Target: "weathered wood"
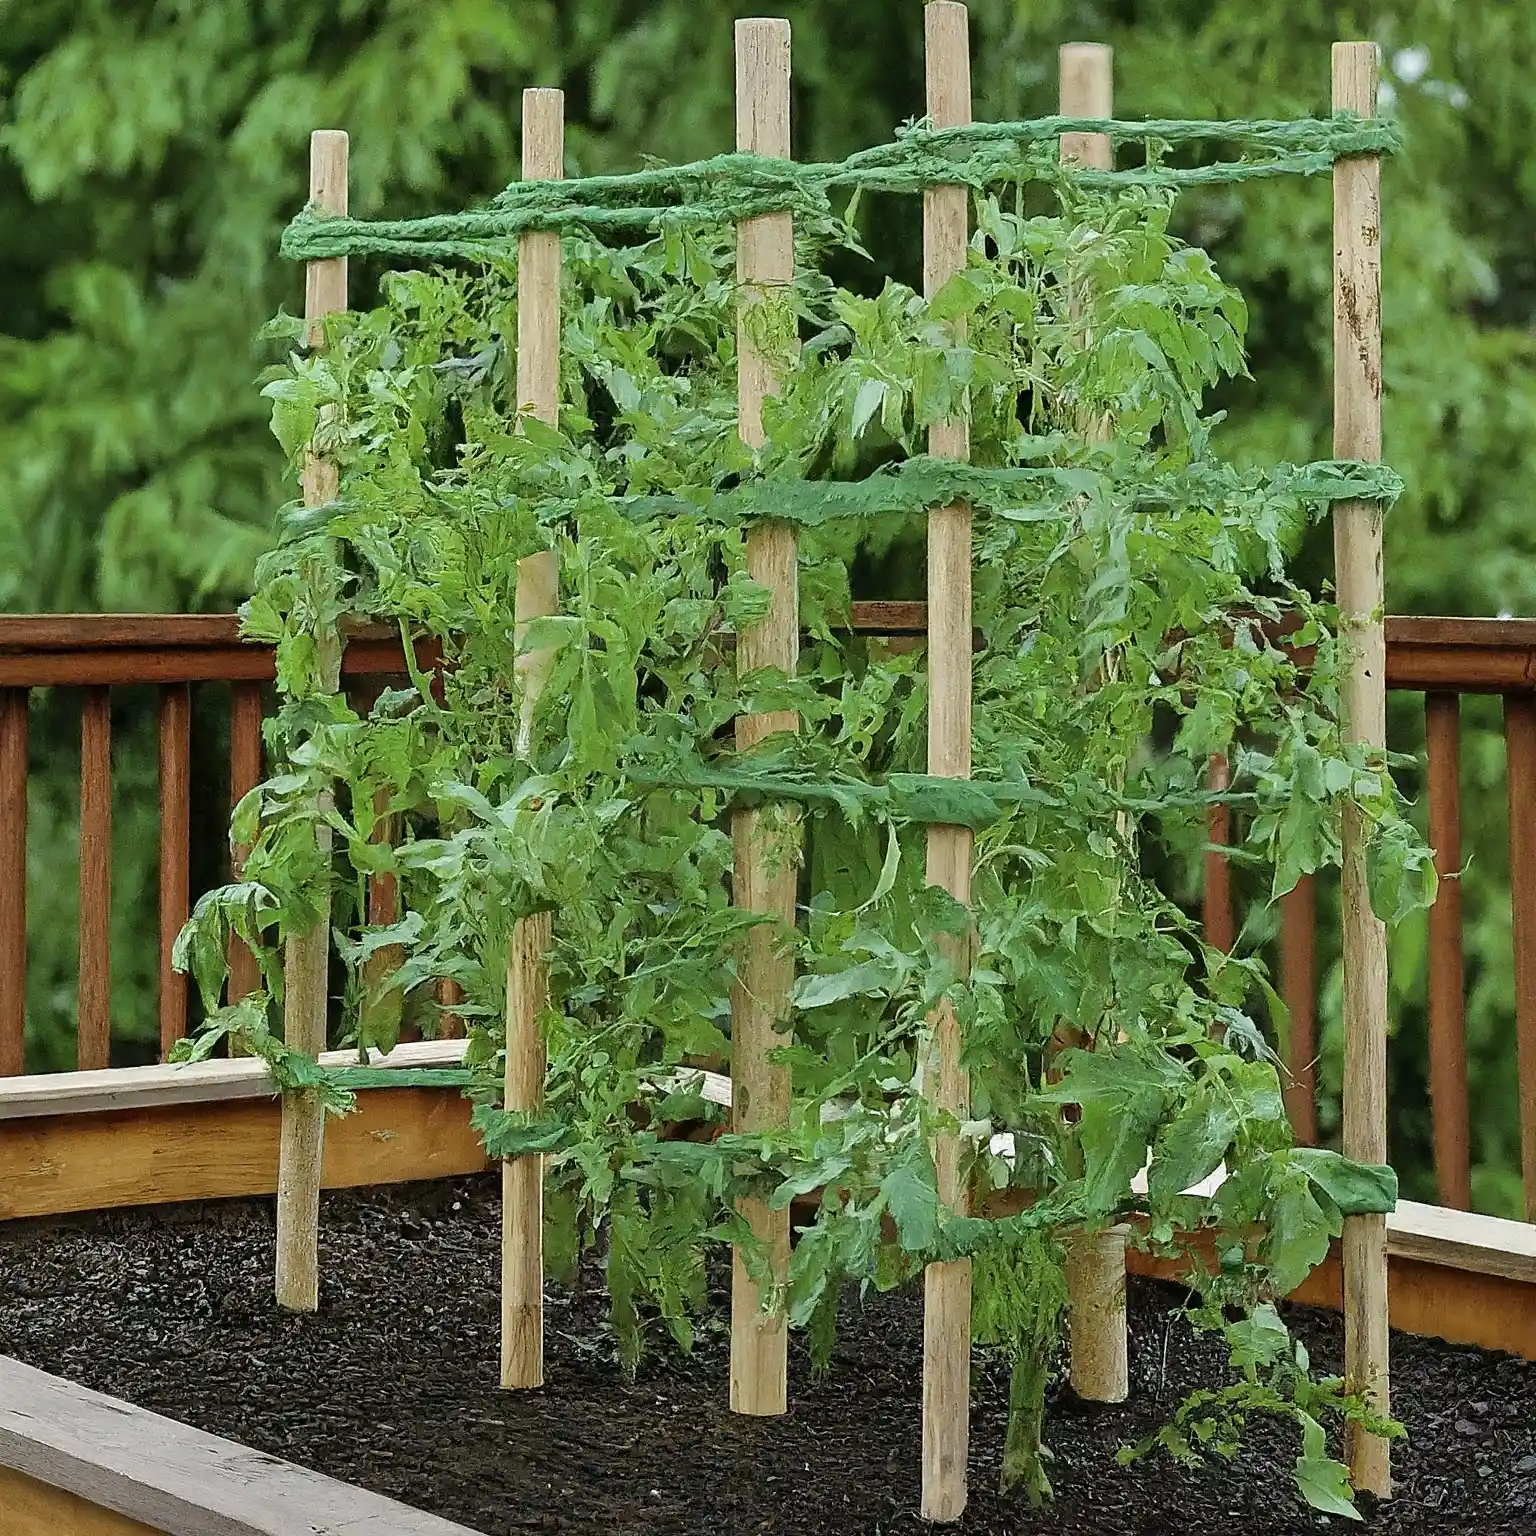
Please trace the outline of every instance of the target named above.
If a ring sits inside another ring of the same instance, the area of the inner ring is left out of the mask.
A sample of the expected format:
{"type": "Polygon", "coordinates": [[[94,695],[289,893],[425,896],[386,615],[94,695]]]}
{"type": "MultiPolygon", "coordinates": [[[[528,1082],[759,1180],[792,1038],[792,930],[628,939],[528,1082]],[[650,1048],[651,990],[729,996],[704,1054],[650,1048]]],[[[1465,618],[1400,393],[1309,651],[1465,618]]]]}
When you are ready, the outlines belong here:
{"type": "MultiPolygon", "coordinates": [[[[281,1108],[270,1093],[229,1103],[169,1103],[150,1108],[0,1121],[0,1164],[7,1172],[0,1190],[0,1220],[102,1209],[275,1194],[277,1184],[281,1108]]],[[[454,1090],[398,1088],[360,1091],[355,1113],[334,1120],[325,1137],[321,1184],[326,1188],[359,1187],[478,1173],[487,1167],[483,1146],[469,1122],[469,1104],[454,1090]]]]}
{"type": "MultiPolygon", "coordinates": [[[[1381,458],[1380,157],[1344,156],[1334,166],[1334,456],[1371,462],[1381,458]]],[[[1365,829],[1360,814],[1346,806],[1342,827],[1343,997],[1343,1151],[1356,1159],[1376,1163],[1387,1161],[1386,1106],[1387,951],[1385,928],[1370,906],[1365,829]]],[[[1382,506],[1374,501],[1336,502],[1333,513],[1340,636],[1345,660],[1341,691],[1344,739],[1377,750],[1385,748],[1385,643],[1383,627],[1382,506]]],[[[1367,1215],[1346,1218],[1343,1245],[1347,1382],[1385,1416],[1389,1409],[1386,1242],[1384,1217],[1367,1215]]],[[[1376,107],[1377,52],[1375,43],[1335,43],[1332,54],[1333,108],[1373,117],[1376,107]]],[[[1388,1442],[1380,1436],[1352,1432],[1347,1448],[1355,1485],[1385,1498],[1391,1491],[1388,1442]]]]}
{"type": "Polygon", "coordinates": [[[6,1536],[125,1536],[153,1536],[155,1528],[94,1504],[79,1496],[0,1465],[0,1511],[4,1512],[6,1536]]]}
{"type": "MultiPolygon", "coordinates": [[[[74,1494],[86,1503],[171,1536],[293,1536],[299,1532],[329,1532],[351,1536],[475,1536],[467,1528],[164,1417],[0,1356],[0,1467],[74,1494]]],[[[133,1525],[97,1523],[62,1530],[132,1531],[133,1525]]]]}
{"type": "Polygon", "coordinates": [[[110,693],[105,687],[87,690],[82,707],[79,849],[77,1062],[80,1069],[105,1068],[110,1063],[110,931],[112,863],[112,798],[110,693]]]}
{"type": "Polygon", "coordinates": [[[1429,913],[1428,984],[1428,1054],[1433,1143],[1438,1190],[1442,1204],[1463,1210],[1470,1209],[1470,1157],[1465,1034],[1459,794],[1459,697],[1452,692],[1426,695],[1426,739],[1428,774],[1429,836],[1439,880],[1436,899],[1429,913]]]}
{"type": "MultiPolygon", "coordinates": [[[[230,801],[232,810],[246,794],[260,783],[263,777],[262,698],[260,684],[241,681],[233,686],[230,731],[230,801]]],[[[228,950],[229,976],[226,995],[228,1003],[239,1001],[261,987],[261,974],[255,956],[241,939],[231,936],[228,950]]],[[[238,880],[250,849],[245,845],[235,845],[231,851],[231,875],[238,880]]]]}
{"type": "MultiPolygon", "coordinates": [[[[298,1090],[284,1095],[277,1203],[275,1293],[279,1307],[311,1313],[318,1308],[318,1227],[325,1114],[314,1090],[298,1090]]],[[[284,955],[284,1039],[289,1047],[315,1057],[327,1047],[330,898],[328,886],[319,899],[316,920],[307,931],[287,936],[284,955]]],[[[343,131],[321,130],[311,134],[310,205],[343,216],[348,208],[348,137],[343,131]]],[[[347,266],[345,258],[306,263],[306,310],[308,344],[314,349],[324,344],[323,318],[347,307],[347,266]]],[[[338,471],[334,462],[311,451],[301,472],[304,505],[323,505],[337,495],[338,471]]],[[[332,844],[330,826],[316,823],[315,836],[322,863],[328,862],[332,844]]],[[[322,793],[317,810],[328,809],[329,793],[322,793]]]]}
{"type": "Polygon", "coordinates": [[[191,698],[188,684],[175,684],[161,689],[159,721],[160,867],[159,876],[159,914],[160,928],[159,1003],[160,1053],[163,1061],[187,1029],[187,978],[172,965],[173,946],[189,915],[191,698]]]}
{"type": "Polygon", "coordinates": [[[1536,694],[1508,694],[1504,700],[1507,755],[1507,791],[1509,814],[1510,876],[1514,962],[1517,1074],[1520,1113],[1521,1159],[1526,1220],[1536,1222],[1536,694]]]}
{"type": "MultiPolygon", "coordinates": [[[[795,966],[783,932],[793,927],[800,856],[800,818],[796,806],[778,804],[733,815],[733,900],[739,908],[766,913],[776,921],[752,928],[744,943],[731,996],[732,1035],[731,1072],[735,1093],[734,1128],[746,1133],[788,1124],[791,1074],[768,1059],[772,1049],[787,1042],[795,966]]],[[[773,360],[752,345],[749,313],[794,279],[793,217],[785,212],[745,221],[738,228],[737,275],[743,291],[738,317],[738,432],[749,448],[763,444],[762,401],[777,389],[773,360]]],[[[735,25],[736,148],[786,159],[791,155],[790,116],[791,36],[786,20],[747,19],[735,25]]],[[[756,1415],[782,1414],[787,1406],[787,1333],[782,1311],[770,1311],[739,1250],[733,1256],[729,1398],[732,1411],[756,1415]]],[[[772,594],[768,614],[737,637],[736,664],[743,678],[765,667],[792,675],[798,660],[798,547],[795,527],[787,523],[757,522],[747,531],[747,571],[772,594]]],[[[777,1281],[786,1274],[789,1256],[789,1213],[752,1198],[743,1202],[742,1213],[768,1252],[770,1269],[777,1281]]],[[[796,714],[781,711],[739,717],[734,728],[737,750],[747,750],[772,734],[798,730],[796,714]]]]}
{"type": "MultiPolygon", "coordinates": [[[[972,1265],[964,1260],[929,1264],[925,1271],[921,1513],[926,1520],[958,1521],[967,1501],[972,1265]]],[[[929,683],[927,769],[933,775],[968,779],[971,769],[972,558],[970,506],[961,502],[929,509],[927,534],[928,666],[929,683]]],[[[935,127],[963,125],[972,121],[967,8],[950,0],[931,0],[925,7],[926,110],[935,127]]],[[[923,201],[924,293],[931,298],[967,262],[969,194],[963,187],[942,186],[925,189],[923,201]]],[[[924,1091],[938,1107],[964,1120],[970,1099],[959,1022],[947,1000],[929,1018],[933,1039],[924,1066],[924,1091]]],[[[968,906],[971,897],[972,835],[968,828],[933,825],[927,832],[926,880],[968,906]]],[[[959,1175],[959,1146],[954,1136],[942,1136],[934,1147],[940,1199],[953,1210],[964,1213],[968,1196],[959,1175]]],[[[968,422],[960,418],[932,426],[928,450],[936,456],[962,460],[969,457],[968,422]]],[[[968,943],[950,939],[950,958],[960,968],[968,966],[968,943]]]]}
{"type": "Polygon", "coordinates": [[[26,893],[27,871],[26,851],[28,778],[29,696],[25,689],[0,689],[0,1078],[24,1071],[27,947],[26,893]]]}
{"type": "MultiPolygon", "coordinates": [[[[501,1312],[501,1387],[531,1388],[543,1385],[542,1211],[543,1157],[535,1154],[504,1161],[501,1312]]],[[[559,406],[562,245],[558,231],[536,231],[519,236],[519,300],[517,318],[517,391],[520,408],[544,423],[556,424],[559,406]]],[[[551,916],[543,913],[517,920],[509,945],[506,1030],[505,1105],[510,1110],[532,1112],[543,1102],[546,1051],[540,1016],[547,998],[546,954],[551,938],[551,916]]],[[[522,97],[522,172],[524,179],[560,179],[564,173],[564,95],[560,90],[530,89],[522,97]]],[[[515,604],[516,633],[520,643],[528,622],[558,611],[558,559],[552,551],[529,556],[519,563],[515,604]]],[[[520,701],[519,752],[529,751],[533,713],[554,653],[542,649],[520,653],[516,662],[520,701]]]]}
{"type": "MultiPolygon", "coordinates": [[[[222,1102],[274,1096],[277,1091],[265,1063],[256,1058],[246,1057],[181,1064],[35,1074],[0,1085],[0,1120],[88,1114],[171,1105],[222,1102]]],[[[403,1043],[387,1054],[370,1050],[367,1064],[387,1069],[455,1067],[463,1064],[466,1047],[464,1040],[403,1043]]],[[[318,1059],[324,1067],[345,1067],[359,1064],[356,1049],[323,1052],[318,1059]]]]}
{"type": "MultiPolygon", "coordinates": [[[[1230,952],[1235,946],[1236,927],[1232,893],[1231,868],[1227,856],[1217,850],[1231,846],[1231,818],[1229,805],[1221,803],[1210,806],[1208,817],[1208,841],[1211,846],[1203,859],[1203,901],[1202,922],[1205,944],[1224,952],[1230,952]]],[[[1230,780],[1227,759],[1217,754],[1208,765],[1208,786],[1213,793],[1222,793],[1228,788],[1230,780]]]]}
{"type": "MultiPolygon", "coordinates": [[[[1066,1279],[1069,1296],[1069,1378],[1076,1394],[1087,1401],[1123,1402],[1129,1391],[1128,1322],[1125,1289],[1125,1244],[1123,1232],[1113,1229],[1079,1237],[1071,1245],[1066,1279]]],[[[1100,44],[1072,43],[1059,49],[1059,110],[1065,115],[1105,118],[1113,114],[1113,49],[1100,44]]],[[[1106,134],[1063,134],[1060,147],[1060,160],[1106,170],[1113,165],[1113,147],[1106,134]]],[[[1083,419],[1080,430],[1091,441],[1108,437],[1110,424],[1103,419],[1083,419]]],[[[1129,836],[1127,818],[1117,818],[1117,830],[1122,838],[1129,836]]],[[[1225,878],[1224,864],[1216,880],[1225,878]]]]}
{"type": "Polygon", "coordinates": [[[1305,876],[1281,899],[1281,972],[1280,991],[1289,1015],[1289,1032],[1285,1044],[1283,1098],[1295,1139],[1302,1145],[1315,1145],[1318,1138],[1316,1099],[1316,1023],[1317,1001],[1316,958],[1316,890],[1313,876],[1305,876]]]}

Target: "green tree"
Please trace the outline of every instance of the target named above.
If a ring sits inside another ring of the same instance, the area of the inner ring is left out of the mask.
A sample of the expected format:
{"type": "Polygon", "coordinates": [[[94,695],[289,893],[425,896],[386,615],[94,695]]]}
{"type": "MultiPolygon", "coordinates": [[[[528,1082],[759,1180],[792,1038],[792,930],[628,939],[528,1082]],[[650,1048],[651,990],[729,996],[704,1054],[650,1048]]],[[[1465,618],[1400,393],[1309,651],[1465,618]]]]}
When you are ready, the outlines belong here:
{"type": "MultiPolygon", "coordinates": [[[[304,196],[307,131],[338,125],[352,132],[352,209],[370,217],[455,207],[492,193],[515,174],[520,87],[556,83],[567,90],[570,170],[586,172],[709,153],[731,142],[731,19],[761,8],[712,0],[364,0],[0,0],[0,515],[0,609],[226,607],[242,595],[285,488],[254,381],[271,354],[253,338],[279,305],[298,306],[300,276],[275,255],[278,232],[304,196]]],[[[1279,116],[1327,110],[1330,41],[1371,36],[1384,46],[1384,103],[1409,133],[1385,179],[1386,450],[1409,490],[1389,521],[1386,586],[1393,612],[1536,613],[1535,534],[1524,505],[1535,456],[1536,165],[1528,157],[1536,105],[1525,64],[1536,47],[1536,10],[1495,0],[1385,0],[1367,7],[1298,0],[1282,13],[1241,0],[973,0],[978,116],[1039,115],[1055,107],[1055,46],[1076,37],[1113,43],[1122,115],[1279,116]]],[[[1229,390],[1231,446],[1265,459],[1306,459],[1329,451],[1329,200],[1324,183],[1212,191],[1183,201],[1183,228],[1250,297],[1254,380],[1229,390]]],[[[1518,1186],[1502,751],[1495,709],[1469,706],[1465,742],[1469,1018],[1477,1199],[1487,1209],[1510,1210],[1518,1186]]],[[[922,106],[918,0],[802,0],[780,6],[795,25],[797,153],[831,157],[884,136],[922,106]]],[[[68,887],[70,728],[51,699],[36,751],[32,1020],[39,1061],[58,1057],[72,1011],[70,925],[52,919],[68,887]]],[[[1395,960],[1394,1147],[1409,1193],[1427,1194],[1422,925],[1399,936],[1395,960]]],[[[152,816],[124,813],[119,895],[150,889],[152,816]]],[[[873,207],[875,249],[916,252],[909,206],[873,207]]],[[[118,1018],[148,1036],[150,967],[135,959],[118,1018]]],[[[1394,742],[1408,750],[1421,740],[1416,699],[1394,701],[1394,742]]],[[[1337,1080],[1337,1006],[1329,1003],[1324,1080],[1337,1080]]],[[[151,949],[126,915],[121,954],[151,949]]],[[[1330,568],[1325,536],[1310,554],[1315,579],[1330,568]]],[[[376,273],[359,263],[354,291],[369,300],[376,273]]],[[[1268,942],[1258,918],[1243,942],[1268,942]]],[[[149,781],[128,772],[123,794],[149,781]]]]}

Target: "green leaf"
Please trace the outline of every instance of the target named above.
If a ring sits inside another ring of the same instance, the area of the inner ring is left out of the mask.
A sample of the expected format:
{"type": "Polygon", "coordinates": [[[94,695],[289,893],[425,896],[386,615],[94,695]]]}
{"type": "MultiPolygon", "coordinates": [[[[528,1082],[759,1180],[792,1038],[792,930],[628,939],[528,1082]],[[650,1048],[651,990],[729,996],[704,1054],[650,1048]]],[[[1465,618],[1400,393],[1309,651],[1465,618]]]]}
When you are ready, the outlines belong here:
{"type": "Polygon", "coordinates": [[[879,1186],[896,1225],[902,1248],[909,1252],[923,1252],[931,1248],[937,1239],[940,1207],[934,1164],[926,1145],[919,1143],[917,1149],[892,1167],[879,1186]]]}

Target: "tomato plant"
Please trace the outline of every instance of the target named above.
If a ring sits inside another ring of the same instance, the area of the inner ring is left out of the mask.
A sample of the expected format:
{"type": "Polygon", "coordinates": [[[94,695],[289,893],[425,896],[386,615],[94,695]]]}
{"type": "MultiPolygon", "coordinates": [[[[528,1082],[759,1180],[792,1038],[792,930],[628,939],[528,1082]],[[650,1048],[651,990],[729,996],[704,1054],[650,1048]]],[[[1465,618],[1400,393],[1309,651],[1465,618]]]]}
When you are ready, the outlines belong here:
{"type": "Polygon", "coordinates": [[[1402,816],[1386,763],[1341,745],[1331,610],[1287,578],[1287,558],[1308,521],[1359,484],[1348,466],[1256,468],[1222,460],[1206,392],[1243,372],[1244,301],[1168,229],[1172,194],[1159,185],[1093,186],[1062,179],[1042,211],[1016,186],[978,192],[969,264],[929,302],[898,281],[858,293],[823,276],[824,257],[859,253],[853,215],[802,220],[796,282],[753,313],[754,341],[779,364],[759,451],[737,437],[735,248],[729,230],[684,221],[608,245],[578,227],[566,231],[561,408],[555,427],[520,413],[514,387],[516,264],[502,257],[386,275],[377,308],[328,321],[324,350],[294,354],[267,384],[275,432],[296,465],[312,447],[340,465],[340,495],[322,508],[289,507],[244,616],[248,633],[277,643],[283,706],[270,731],[284,767],[237,808],[234,836],[251,847],[243,882],[203,901],[181,946],[214,1011],[200,1051],[231,1030],[294,1070],[266,1023],[281,986],[277,940],[310,924],[327,883],[347,976],[345,1038],[388,1048],[405,1018],[432,1027],[431,983],[449,977],[464,990],[478,1124],[493,1155],[547,1153],[548,1259],[557,1270],[600,1241],[625,1360],[657,1320],[687,1344],[712,1242],[751,1244],[734,1202],[817,1197],[778,1300],[824,1358],[843,1285],[897,1285],[935,1256],[976,1258],[976,1331],[1016,1361],[1007,1475],[1044,1494],[1039,1412],[1062,1304],[1062,1235],[1142,1214],[1145,1243],[1189,1257],[1204,1324],[1226,1329],[1238,1384],[1186,1405],[1159,1442],[1179,1457],[1228,1448],[1246,1411],[1289,1415],[1304,1432],[1297,1486],[1319,1508],[1347,1508],[1347,1477],[1322,1449],[1324,1415],[1370,1416],[1334,1382],[1314,1383],[1272,1306],[1323,1256],[1344,1212],[1390,1208],[1392,1174],[1292,1144],[1263,1019],[1285,1021],[1258,959],[1214,952],[1175,895],[1214,802],[1205,767],[1224,754],[1245,858],[1273,868],[1273,896],[1338,857],[1340,808],[1357,805],[1370,829],[1374,904],[1391,921],[1432,895],[1430,857],[1402,816]],[[789,802],[804,815],[783,817],[782,858],[801,861],[794,1014],[779,1056],[793,1069],[793,1114],[784,1133],[677,1140],[668,1125],[710,1117],[688,1068],[728,1061],[730,979],[749,914],[730,904],[732,806],[789,802]],[[974,504],[974,784],[925,777],[923,655],[848,627],[862,557],[914,562],[925,506],[958,495],[974,504]],[[534,1118],[498,1108],[496,1074],[511,923],[553,910],[547,1107],[534,1118]],[[804,644],[797,672],[737,675],[728,651],[769,600],[744,569],[744,525],[762,515],[796,521],[804,644]],[[445,666],[357,712],[337,684],[343,619],[383,619],[442,644],[445,666]],[[558,558],[562,608],[520,638],[554,657],[522,750],[512,614],[518,560],[544,549],[558,558]],[[958,1011],[973,1088],[970,1119],[947,1123],[921,1094],[927,1019],[945,995],[958,1011]],[[1011,1215],[956,1216],[940,1206],[930,1145],[940,1129],[960,1135],[976,1189],[1014,1197],[1011,1215]],[[921,839],[930,820],[975,828],[972,909],[925,882],[921,839]],[[233,928],[262,952],[270,991],[217,1012],[226,937],[233,928]],[[737,715],[796,710],[801,733],[735,752],[737,715]],[[928,427],[960,414],[970,422],[971,467],[925,458],[928,427]],[[404,916],[382,929],[365,923],[364,880],[386,872],[398,879],[404,916]],[[1221,1264],[1204,1274],[1189,1238],[1214,1228],[1221,1264]],[[970,933],[973,964],[960,975],[941,937],[970,933]],[[381,980],[364,963],[388,945],[405,961],[381,980]],[[1210,1200],[1183,1193],[1224,1164],[1229,1176],[1210,1200]],[[316,853],[315,817],[333,828],[335,857],[316,853]],[[393,844],[374,838],[381,817],[400,818],[393,844]],[[1131,1191],[1151,1149],[1146,1195],[1131,1191]]]}

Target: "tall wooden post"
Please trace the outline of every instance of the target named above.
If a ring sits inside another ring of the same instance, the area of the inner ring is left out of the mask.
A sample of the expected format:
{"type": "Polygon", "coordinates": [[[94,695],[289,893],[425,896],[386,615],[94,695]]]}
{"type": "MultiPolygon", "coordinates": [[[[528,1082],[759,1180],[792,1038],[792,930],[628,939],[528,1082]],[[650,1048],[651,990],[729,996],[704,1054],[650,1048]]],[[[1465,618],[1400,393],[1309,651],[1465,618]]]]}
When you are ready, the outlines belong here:
{"type": "MultiPolygon", "coordinates": [[[[1380,159],[1374,154],[1338,159],[1333,175],[1335,456],[1373,462],[1381,458],[1380,159]]],[[[1345,1045],[1343,1085],[1343,1151],[1349,1157],[1378,1164],[1387,1158],[1386,1078],[1387,954],[1385,927],[1370,908],[1364,828],[1359,815],[1347,809],[1342,828],[1343,1010],[1345,1045]]],[[[1341,687],[1344,738],[1377,751],[1385,747],[1385,672],[1382,507],[1375,501],[1349,501],[1334,507],[1335,554],[1340,634],[1346,658],[1341,687]]],[[[1346,1382],[1383,1414],[1388,1411],[1388,1326],[1386,1229],[1383,1215],[1346,1217],[1343,1240],[1346,1382]]],[[[1332,109],[1375,115],[1378,60],[1375,43],[1335,43],[1332,52],[1332,109]]],[[[1390,1492],[1389,1443],[1380,1437],[1353,1432],[1347,1451],[1355,1485],[1383,1497],[1390,1492]]]]}
{"type": "MultiPolygon", "coordinates": [[[[972,513],[967,503],[929,509],[927,544],[928,773],[967,779],[971,774],[972,636],[972,513]]],[[[922,1516],[931,1521],[958,1521],[967,1500],[972,1274],[969,1260],[930,1263],[925,1272],[924,1352],[922,1407],[922,1516]]],[[[954,0],[931,0],[925,7],[927,114],[936,128],[971,122],[971,84],[967,8],[954,0]]],[[[939,186],[924,192],[924,292],[930,299],[967,262],[969,194],[962,186],[939,186]]],[[[924,1089],[935,1107],[964,1120],[970,1099],[958,1019],[947,1000],[930,1015],[931,1045],[924,1072],[924,1089]]],[[[972,832],[965,827],[932,825],[927,832],[926,880],[968,906],[971,898],[972,832]]],[[[957,1137],[946,1133],[934,1145],[940,1200],[958,1214],[967,1210],[957,1137]]],[[[964,461],[969,455],[969,422],[957,418],[931,427],[928,450],[936,456],[964,461]]],[[[956,967],[968,967],[968,940],[950,941],[956,967]]]]}
{"type": "MultiPolygon", "coordinates": [[[[278,1183],[275,1292],[278,1306],[297,1312],[314,1312],[318,1305],[318,1228],[323,1142],[323,1108],[312,1089],[283,1095],[278,1183]]],[[[317,1057],[327,1045],[330,896],[326,890],[315,924],[307,932],[289,935],[285,945],[284,1038],[289,1047],[317,1057]]],[[[348,136],[344,131],[320,130],[311,135],[310,202],[327,213],[346,215],[348,208],[348,136]]],[[[345,257],[308,262],[306,272],[306,318],[311,322],[307,341],[312,348],[323,344],[322,318],[347,307],[347,262],[345,257]]],[[[320,506],[336,497],[339,476],[334,461],[312,454],[306,461],[302,479],[304,505],[320,506]]],[[[316,836],[321,855],[328,859],[331,846],[330,827],[317,826],[316,836]]]]}
{"type": "MultiPolygon", "coordinates": [[[[501,1386],[510,1389],[543,1385],[542,1230],[543,1157],[535,1153],[503,1162],[501,1386]]],[[[532,231],[519,236],[517,324],[517,389],[519,406],[550,426],[557,423],[559,399],[562,245],[558,231],[532,231]]],[[[547,1061],[540,1019],[548,994],[546,955],[553,931],[549,912],[518,919],[509,945],[504,1100],[508,1110],[530,1112],[541,1106],[547,1061]]],[[[523,93],[523,179],[559,179],[564,171],[564,97],[559,89],[528,89],[523,93]]],[[[520,561],[515,602],[515,633],[520,637],[528,621],[557,611],[559,566],[554,552],[544,552],[520,561]]],[[[520,655],[517,661],[520,706],[519,751],[529,751],[534,707],[549,666],[551,652],[539,650],[520,655]]]]}
{"type": "MultiPolygon", "coordinates": [[[[1124,1402],[1129,1390],[1125,1263],[1126,1228],[1119,1226],[1078,1236],[1069,1243],[1066,1277],[1070,1303],[1068,1315],[1070,1381],[1075,1393],[1086,1401],[1124,1402]]],[[[1113,111],[1113,50],[1102,44],[1074,43],[1063,45],[1059,54],[1059,110],[1064,116],[1110,118],[1113,111]]],[[[1062,162],[1109,170],[1114,160],[1110,137],[1101,133],[1063,134],[1060,150],[1062,162]]],[[[1097,440],[1107,435],[1107,422],[1092,419],[1081,424],[1086,437],[1097,440]]]]}
{"type": "MultiPolygon", "coordinates": [[[[795,961],[782,931],[794,926],[800,843],[798,808],[782,804],[737,812],[733,818],[733,899],[738,907],[767,915],[773,920],[748,932],[731,998],[733,1126],[747,1133],[783,1127],[789,1121],[790,1071],[768,1060],[773,1048],[787,1044],[795,961]]],[[[770,359],[753,346],[748,333],[747,311],[794,278],[793,216],[782,212],[742,222],[738,231],[737,275],[743,290],[738,326],[738,413],[740,438],[751,448],[763,444],[762,401],[777,388],[770,359]]],[[[784,158],[790,157],[791,34],[787,20],[743,18],[735,24],[737,150],[784,158]]],[[[770,1311],[739,1250],[733,1256],[731,1327],[730,1406],[734,1412],[774,1416],[787,1410],[787,1340],[782,1313],[770,1311]]],[[[797,538],[793,524],[765,522],[756,523],[747,534],[747,571],[773,594],[769,613],[738,638],[737,663],[742,676],[767,666],[792,675],[798,658],[797,538]]],[[[741,1212],[764,1247],[776,1282],[785,1278],[789,1258],[789,1211],[772,1211],[760,1200],[746,1200],[741,1212]]],[[[775,733],[799,729],[795,713],[782,711],[740,717],[736,723],[736,747],[743,752],[775,733]]]]}

